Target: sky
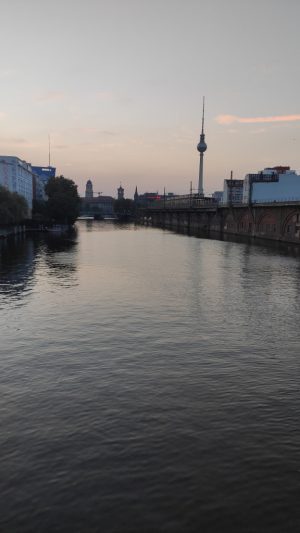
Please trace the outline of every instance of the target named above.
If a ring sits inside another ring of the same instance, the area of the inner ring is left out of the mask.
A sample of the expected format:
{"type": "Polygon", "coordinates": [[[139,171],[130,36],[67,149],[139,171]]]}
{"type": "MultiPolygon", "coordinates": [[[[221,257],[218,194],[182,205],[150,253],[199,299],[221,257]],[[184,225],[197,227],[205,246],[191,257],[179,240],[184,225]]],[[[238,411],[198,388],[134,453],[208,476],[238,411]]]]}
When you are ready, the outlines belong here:
{"type": "Polygon", "coordinates": [[[139,193],[165,190],[179,194],[188,194],[191,180],[196,189],[198,180],[199,155],[196,149],[201,129],[202,98],[205,94],[205,130],[207,146],[204,161],[204,188],[206,195],[223,188],[223,180],[228,177],[243,178],[246,173],[281,164],[299,170],[300,114],[299,90],[300,82],[300,57],[299,34],[300,0],[99,0],[0,0],[1,25],[0,40],[1,51],[0,74],[0,154],[17,156],[35,165],[48,165],[48,134],[51,140],[51,164],[57,168],[57,173],[74,180],[83,195],[87,179],[92,179],[95,192],[116,196],[117,187],[122,183],[126,197],[131,198],[137,185],[139,193]]]}

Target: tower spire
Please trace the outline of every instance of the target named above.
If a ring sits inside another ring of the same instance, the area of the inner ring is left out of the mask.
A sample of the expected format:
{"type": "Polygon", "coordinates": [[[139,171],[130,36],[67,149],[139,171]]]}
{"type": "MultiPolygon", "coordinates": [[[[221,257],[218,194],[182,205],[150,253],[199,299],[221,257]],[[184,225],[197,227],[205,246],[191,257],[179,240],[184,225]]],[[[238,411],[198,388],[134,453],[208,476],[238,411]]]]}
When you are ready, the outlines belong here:
{"type": "Polygon", "coordinates": [[[197,146],[197,150],[199,151],[200,155],[199,173],[198,190],[198,194],[203,197],[204,196],[203,183],[203,165],[204,153],[207,149],[207,145],[205,141],[204,126],[204,118],[205,102],[205,98],[203,95],[203,100],[202,121],[202,128],[200,136],[200,140],[197,146]]]}
{"type": "Polygon", "coordinates": [[[201,134],[204,135],[204,118],[205,102],[205,96],[203,96],[203,103],[202,118],[202,130],[201,134]]]}
{"type": "Polygon", "coordinates": [[[139,198],[137,186],[136,187],[134,195],[134,202],[136,203],[138,202],[138,198],[139,198]]]}

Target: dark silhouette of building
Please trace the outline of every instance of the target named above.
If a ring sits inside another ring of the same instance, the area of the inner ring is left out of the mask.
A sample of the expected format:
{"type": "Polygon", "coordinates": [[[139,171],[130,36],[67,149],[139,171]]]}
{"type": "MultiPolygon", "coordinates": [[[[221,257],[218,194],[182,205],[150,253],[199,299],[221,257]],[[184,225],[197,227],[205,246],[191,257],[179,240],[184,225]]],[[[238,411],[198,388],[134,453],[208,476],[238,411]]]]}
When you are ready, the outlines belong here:
{"type": "Polygon", "coordinates": [[[124,189],[120,183],[120,187],[117,190],[118,196],[118,200],[123,200],[124,198],[124,189]]]}
{"type": "Polygon", "coordinates": [[[90,216],[101,219],[107,216],[113,216],[114,214],[113,204],[114,200],[111,196],[104,196],[100,193],[98,193],[98,196],[94,196],[93,187],[92,181],[89,179],[86,184],[85,197],[81,199],[81,216],[90,216]]]}

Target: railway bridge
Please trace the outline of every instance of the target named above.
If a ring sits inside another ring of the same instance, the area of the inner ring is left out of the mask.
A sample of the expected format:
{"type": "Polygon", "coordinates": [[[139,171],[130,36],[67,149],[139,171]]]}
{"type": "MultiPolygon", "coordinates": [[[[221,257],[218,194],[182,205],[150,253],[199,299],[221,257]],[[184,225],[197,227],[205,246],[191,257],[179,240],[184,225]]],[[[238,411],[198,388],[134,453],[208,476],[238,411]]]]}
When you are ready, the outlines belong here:
{"type": "Polygon", "coordinates": [[[171,200],[160,200],[145,208],[139,209],[138,218],[140,223],[147,224],[186,233],[221,237],[225,235],[245,236],[300,244],[300,201],[273,202],[249,204],[237,204],[227,205],[217,204],[212,198],[186,197],[176,197],[171,200]]]}

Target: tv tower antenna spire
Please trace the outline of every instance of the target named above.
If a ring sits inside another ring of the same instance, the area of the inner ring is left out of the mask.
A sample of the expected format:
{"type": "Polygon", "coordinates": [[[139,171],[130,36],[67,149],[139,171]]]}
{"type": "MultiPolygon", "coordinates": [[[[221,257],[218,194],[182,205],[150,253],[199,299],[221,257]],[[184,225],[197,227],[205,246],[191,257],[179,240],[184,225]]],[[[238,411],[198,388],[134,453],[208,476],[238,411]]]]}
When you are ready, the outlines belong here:
{"type": "Polygon", "coordinates": [[[200,154],[199,174],[198,189],[198,195],[204,197],[203,182],[203,165],[204,153],[207,149],[207,145],[205,141],[204,126],[204,120],[205,102],[205,98],[203,95],[203,100],[202,121],[202,128],[200,136],[200,140],[197,146],[197,150],[198,150],[200,154]]]}
{"type": "Polygon", "coordinates": [[[51,166],[50,164],[51,160],[50,156],[51,152],[50,147],[50,134],[48,134],[48,140],[49,154],[49,167],[51,166]]]}

